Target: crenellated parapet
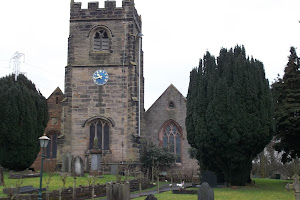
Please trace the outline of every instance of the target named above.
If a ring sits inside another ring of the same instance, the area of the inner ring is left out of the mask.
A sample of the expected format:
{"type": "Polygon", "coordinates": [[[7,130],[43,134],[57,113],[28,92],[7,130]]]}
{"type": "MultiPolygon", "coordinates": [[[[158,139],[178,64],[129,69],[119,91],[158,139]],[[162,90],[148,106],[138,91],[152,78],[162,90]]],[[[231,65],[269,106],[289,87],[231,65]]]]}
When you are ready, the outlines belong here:
{"type": "Polygon", "coordinates": [[[88,8],[86,9],[82,9],[82,3],[80,2],[71,2],[71,7],[70,18],[71,22],[74,21],[90,20],[105,19],[129,19],[133,19],[141,26],[141,22],[140,17],[135,9],[134,0],[123,0],[122,3],[122,7],[116,7],[116,1],[105,1],[104,4],[104,8],[100,8],[99,6],[99,2],[89,2],[88,4],[88,8]]]}

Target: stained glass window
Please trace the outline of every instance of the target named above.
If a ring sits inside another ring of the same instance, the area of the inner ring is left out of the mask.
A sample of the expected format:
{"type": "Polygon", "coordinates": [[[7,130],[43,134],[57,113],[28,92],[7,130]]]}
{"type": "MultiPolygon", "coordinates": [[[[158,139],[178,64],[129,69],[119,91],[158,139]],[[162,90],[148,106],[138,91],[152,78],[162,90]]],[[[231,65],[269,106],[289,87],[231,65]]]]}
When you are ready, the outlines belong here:
{"type": "Polygon", "coordinates": [[[181,162],[181,142],[182,138],[178,128],[174,123],[171,122],[164,127],[162,138],[162,143],[163,147],[169,147],[171,151],[175,153],[177,156],[176,162],[179,163],[181,162]]]}
{"type": "Polygon", "coordinates": [[[90,136],[89,149],[92,149],[93,147],[95,135],[97,132],[98,143],[98,147],[103,150],[109,150],[109,126],[107,122],[103,121],[95,121],[97,122],[93,122],[90,126],[90,136]]]}

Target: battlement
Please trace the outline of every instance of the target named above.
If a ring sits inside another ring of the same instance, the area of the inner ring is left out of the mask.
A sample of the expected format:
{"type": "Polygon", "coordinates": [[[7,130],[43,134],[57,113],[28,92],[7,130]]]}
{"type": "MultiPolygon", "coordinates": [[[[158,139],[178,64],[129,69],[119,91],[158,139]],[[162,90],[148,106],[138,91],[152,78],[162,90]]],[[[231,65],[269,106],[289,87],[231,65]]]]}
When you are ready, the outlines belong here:
{"type": "Polygon", "coordinates": [[[138,24],[142,23],[135,8],[134,0],[123,0],[122,3],[122,7],[116,7],[116,1],[110,1],[108,0],[104,1],[104,8],[100,8],[99,6],[99,2],[98,1],[90,2],[88,4],[88,8],[86,9],[82,9],[82,3],[80,2],[74,2],[73,0],[71,1],[70,20],[73,21],[83,20],[108,19],[122,19],[126,18],[127,19],[134,18],[137,22],[138,24]]]}
{"type": "MultiPolygon", "coordinates": [[[[104,1],[104,8],[107,9],[113,9],[117,8],[116,5],[116,1],[112,0],[106,0],[108,1],[104,1]]],[[[99,7],[99,2],[97,1],[93,1],[95,2],[88,2],[88,10],[91,10],[104,9],[99,7]]],[[[78,11],[79,10],[85,10],[87,9],[82,9],[82,3],[80,2],[73,2],[72,0],[71,5],[71,6],[74,10],[78,11]]],[[[134,6],[134,0],[123,0],[122,3],[122,7],[117,7],[119,8],[123,8],[127,6],[134,6]]]]}

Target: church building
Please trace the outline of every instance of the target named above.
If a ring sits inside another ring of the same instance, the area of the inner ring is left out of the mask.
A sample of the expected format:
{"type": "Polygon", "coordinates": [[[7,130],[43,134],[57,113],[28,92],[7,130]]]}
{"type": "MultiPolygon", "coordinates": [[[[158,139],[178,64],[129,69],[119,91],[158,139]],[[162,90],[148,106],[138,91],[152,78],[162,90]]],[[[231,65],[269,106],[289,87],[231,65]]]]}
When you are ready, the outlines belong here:
{"type": "Polygon", "coordinates": [[[64,97],[62,101],[61,129],[60,134],[57,138],[56,160],[56,167],[62,171],[70,172],[72,159],[79,156],[87,166],[90,158],[90,152],[93,147],[94,138],[98,137],[98,145],[102,152],[102,166],[119,163],[139,163],[139,151],[143,143],[139,143],[142,139],[160,146],[165,146],[172,144],[174,151],[178,156],[175,167],[187,173],[195,172],[199,167],[196,160],[189,158],[188,151],[189,147],[185,125],[186,109],[186,98],[171,84],[150,108],[145,112],[144,105],[144,71],[142,43],[142,22],[134,4],[134,0],[122,0],[122,7],[116,7],[116,1],[105,1],[105,8],[99,8],[99,2],[90,2],[87,9],[82,9],[81,4],[72,0],[70,8],[70,26],[68,42],[68,62],[65,68],[65,80],[64,97]]]}

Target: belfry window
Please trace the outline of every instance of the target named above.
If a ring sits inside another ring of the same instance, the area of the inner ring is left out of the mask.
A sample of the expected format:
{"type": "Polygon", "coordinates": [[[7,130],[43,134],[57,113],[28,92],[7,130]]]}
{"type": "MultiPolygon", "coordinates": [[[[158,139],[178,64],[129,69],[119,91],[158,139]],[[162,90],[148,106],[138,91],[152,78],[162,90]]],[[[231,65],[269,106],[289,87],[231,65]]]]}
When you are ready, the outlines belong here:
{"type": "Polygon", "coordinates": [[[171,151],[175,153],[177,156],[176,163],[181,163],[181,144],[182,138],[178,128],[174,123],[170,122],[165,126],[164,130],[163,128],[162,142],[162,146],[165,147],[169,147],[171,151]]]}
{"type": "Polygon", "coordinates": [[[107,122],[101,120],[99,121],[93,122],[90,126],[90,134],[89,145],[89,149],[92,149],[94,145],[94,140],[95,136],[97,136],[98,142],[98,148],[104,150],[109,150],[109,126],[107,122]]]}
{"type": "Polygon", "coordinates": [[[96,32],[94,36],[94,51],[102,51],[109,50],[109,38],[107,32],[104,30],[100,30],[96,32]]]}

